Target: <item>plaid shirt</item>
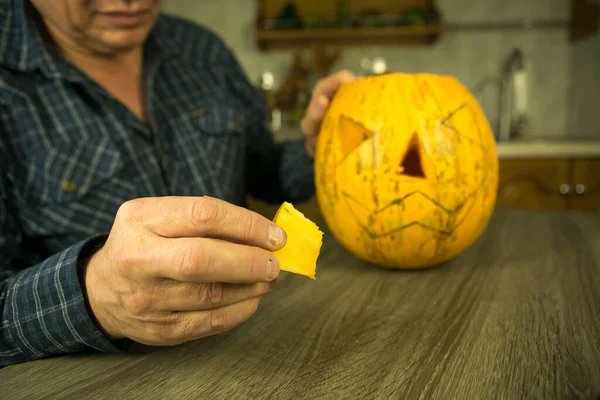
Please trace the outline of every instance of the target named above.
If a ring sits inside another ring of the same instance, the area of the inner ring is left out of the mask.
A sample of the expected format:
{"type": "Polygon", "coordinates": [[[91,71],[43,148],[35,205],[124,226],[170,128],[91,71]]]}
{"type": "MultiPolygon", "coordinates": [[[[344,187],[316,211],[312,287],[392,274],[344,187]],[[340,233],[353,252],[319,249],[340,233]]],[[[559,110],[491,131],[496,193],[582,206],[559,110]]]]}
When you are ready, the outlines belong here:
{"type": "Polygon", "coordinates": [[[297,201],[311,197],[314,188],[312,159],[305,153],[302,142],[275,143],[265,127],[265,112],[260,94],[249,82],[232,54],[216,35],[190,22],[162,15],[145,44],[144,72],[146,81],[149,124],[145,125],[111,95],[62,58],[50,43],[26,0],[0,1],[0,367],[39,358],[88,350],[115,352],[124,350],[120,344],[108,341],[99,330],[88,310],[76,262],[110,231],[116,211],[123,202],[138,197],[173,195],[198,196],[205,194],[243,205],[246,193],[270,202],[297,201]]]}

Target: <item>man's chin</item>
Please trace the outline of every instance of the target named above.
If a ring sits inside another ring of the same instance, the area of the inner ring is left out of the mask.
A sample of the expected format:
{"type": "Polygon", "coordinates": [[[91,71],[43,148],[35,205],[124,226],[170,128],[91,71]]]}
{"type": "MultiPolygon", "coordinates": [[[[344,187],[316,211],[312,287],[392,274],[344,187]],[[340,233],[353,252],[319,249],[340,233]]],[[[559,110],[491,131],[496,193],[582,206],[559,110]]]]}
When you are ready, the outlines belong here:
{"type": "Polygon", "coordinates": [[[103,47],[109,52],[125,52],[140,47],[144,43],[147,38],[149,33],[149,29],[137,29],[135,30],[124,30],[109,32],[103,35],[101,42],[103,47]]]}

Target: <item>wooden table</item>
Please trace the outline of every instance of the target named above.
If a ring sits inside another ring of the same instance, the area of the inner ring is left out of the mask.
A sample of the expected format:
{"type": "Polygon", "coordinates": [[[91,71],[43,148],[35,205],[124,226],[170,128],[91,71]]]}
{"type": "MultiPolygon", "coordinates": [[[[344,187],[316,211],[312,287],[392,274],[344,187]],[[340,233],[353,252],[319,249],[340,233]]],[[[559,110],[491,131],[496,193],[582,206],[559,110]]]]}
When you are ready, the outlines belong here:
{"type": "Polygon", "coordinates": [[[0,370],[0,399],[13,399],[343,399],[418,399],[596,399],[600,394],[600,216],[596,214],[572,214],[497,210],[484,236],[466,253],[444,266],[420,272],[388,271],[366,265],[350,255],[329,237],[324,246],[316,281],[286,274],[252,319],[227,334],[171,348],[151,349],[139,347],[132,353],[119,355],[83,354],[24,363],[0,370]]]}

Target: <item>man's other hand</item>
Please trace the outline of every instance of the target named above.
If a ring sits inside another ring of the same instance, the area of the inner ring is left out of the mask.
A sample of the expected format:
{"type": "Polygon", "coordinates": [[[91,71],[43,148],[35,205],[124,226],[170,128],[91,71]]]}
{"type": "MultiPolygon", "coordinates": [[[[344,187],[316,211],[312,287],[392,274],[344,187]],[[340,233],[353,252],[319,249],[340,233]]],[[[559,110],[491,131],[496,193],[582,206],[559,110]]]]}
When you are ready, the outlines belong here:
{"type": "Polygon", "coordinates": [[[312,157],[315,151],[317,138],[324,115],[339,87],[344,84],[354,81],[356,78],[354,74],[347,70],[343,70],[334,74],[328,76],[318,82],[315,87],[312,94],[311,99],[307,107],[305,116],[301,122],[301,128],[305,138],[305,149],[312,157]]]}

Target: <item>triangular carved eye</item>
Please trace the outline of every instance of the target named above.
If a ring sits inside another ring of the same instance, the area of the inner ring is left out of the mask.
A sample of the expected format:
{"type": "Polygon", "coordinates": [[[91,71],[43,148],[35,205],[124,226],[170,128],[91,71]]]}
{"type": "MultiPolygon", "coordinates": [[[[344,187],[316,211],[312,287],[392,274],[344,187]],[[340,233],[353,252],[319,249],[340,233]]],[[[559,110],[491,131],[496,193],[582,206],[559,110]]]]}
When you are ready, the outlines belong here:
{"type": "Polygon", "coordinates": [[[374,132],[371,131],[352,119],[343,115],[341,115],[338,121],[337,131],[340,139],[342,154],[342,159],[344,159],[360,145],[360,144],[374,136],[374,132]]]}
{"type": "Polygon", "coordinates": [[[406,175],[418,178],[426,178],[424,171],[421,157],[421,153],[420,142],[416,131],[411,138],[406,151],[400,164],[401,170],[400,175],[406,175]]]}

